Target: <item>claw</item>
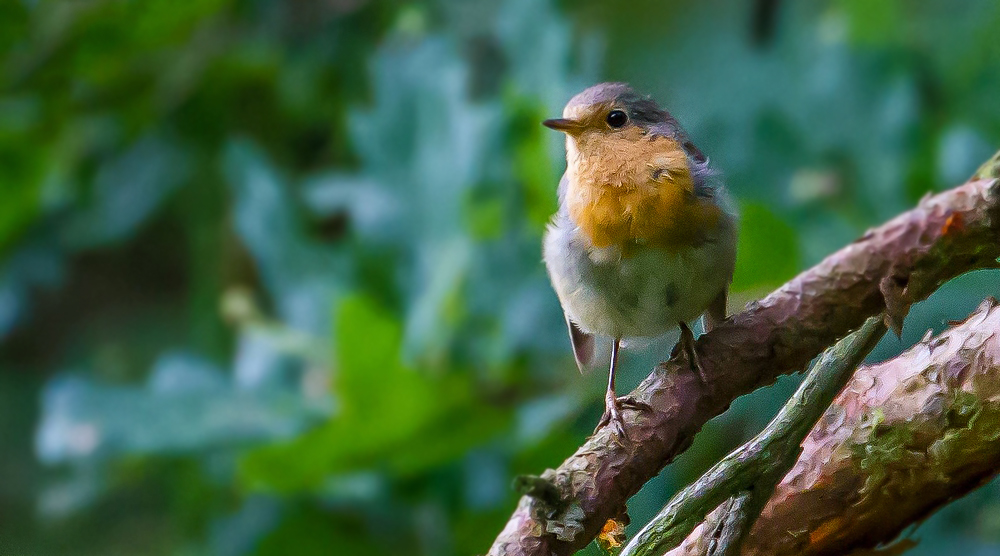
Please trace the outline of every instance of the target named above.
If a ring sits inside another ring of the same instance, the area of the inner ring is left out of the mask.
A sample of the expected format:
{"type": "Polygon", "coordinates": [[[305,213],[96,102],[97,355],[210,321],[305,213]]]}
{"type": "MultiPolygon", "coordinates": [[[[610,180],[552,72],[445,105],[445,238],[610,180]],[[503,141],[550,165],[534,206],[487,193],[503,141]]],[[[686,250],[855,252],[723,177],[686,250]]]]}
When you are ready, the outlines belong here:
{"type": "Polygon", "coordinates": [[[641,411],[645,410],[652,411],[652,407],[627,396],[618,399],[615,393],[615,379],[620,339],[615,339],[612,349],[608,386],[605,396],[605,411],[594,431],[596,433],[605,426],[611,426],[614,434],[625,441],[629,440],[625,430],[624,421],[621,415],[621,408],[627,407],[641,411]]]}
{"type": "Polygon", "coordinates": [[[601,429],[607,426],[611,427],[614,434],[619,437],[627,439],[627,435],[624,430],[624,423],[620,413],[615,405],[606,409],[594,431],[595,434],[601,429]]]}
{"type": "Polygon", "coordinates": [[[636,400],[627,395],[620,398],[614,397],[614,394],[609,392],[605,400],[605,411],[593,433],[596,433],[602,428],[606,426],[611,426],[615,435],[627,441],[630,439],[625,431],[625,423],[621,413],[622,409],[627,408],[639,411],[653,411],[652,407],[648,404],[636,400]]]}
{"type": "Polygon", "coordinates": [[[615,398],[613,393],[609,392],[609,396],[606,396],[605,405],[605,411],[593,433],[596,433],[601,429],[607,426],[610,426],[614,435],[626,441],[630,440],[625,430],[624,421],[621,415],[620,409],[617,398],[615,398]]]}
{"type": "Polygon", "coordinates": [[[679,323],[681,331],[681,336],[677,346],[684,352],[689,364],[690,368],[698,374],[699,378],[704,385],[708,383],[705,373],[695,350],[693,333],[685,322],[679,323]]]}
{"type": "Polygon", "coordinates": [[[647,403],[636,400],[630,396],[623,396],[617,399],[620,408],[627,408],[639,411],[643,411],[654,412],[653,407],[647,403]]]}

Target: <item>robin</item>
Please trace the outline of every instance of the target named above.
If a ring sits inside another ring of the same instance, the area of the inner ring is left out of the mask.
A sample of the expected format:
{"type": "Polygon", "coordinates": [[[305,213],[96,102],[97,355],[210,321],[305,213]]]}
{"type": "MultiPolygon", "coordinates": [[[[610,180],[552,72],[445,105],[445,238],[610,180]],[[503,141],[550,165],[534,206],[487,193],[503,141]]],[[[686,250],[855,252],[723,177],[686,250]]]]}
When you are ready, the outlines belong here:
{"type": "Polygon", "coordinates": [[[686,323],[703,315],[706,332],[725,319],[727,296],[735,265],[737,225],[728,197],[709,167],[708,159],[688,138],[675,119],[648,97],[639,95],[625,83],[601,83],[574,96],[564,108],[563,117],[543,121],[543,125],[566,134],[567,168],[558,186],[559,207],[543,238],[543,256],[549,275],[564,311],[575,358],[581,370],[593,359],[595,335],[609,336],[613,340],[604,414],[597,428],[610,424],[619,436],[624,436],[621,404],[644,405],[615,395],[615,376],[619,349],[623,339],[661,336],[679,325],[682,334],[679,344],[694,369],[701,373],[693,347],[693,336],[686,323]]]}

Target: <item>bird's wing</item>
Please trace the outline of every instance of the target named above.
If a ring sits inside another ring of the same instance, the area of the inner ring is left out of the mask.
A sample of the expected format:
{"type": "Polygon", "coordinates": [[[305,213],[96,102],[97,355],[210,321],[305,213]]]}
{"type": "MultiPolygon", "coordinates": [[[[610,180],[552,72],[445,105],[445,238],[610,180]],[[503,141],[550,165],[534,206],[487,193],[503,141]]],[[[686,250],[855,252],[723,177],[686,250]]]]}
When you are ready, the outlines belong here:
{"type": "Polygon", "coordinates": [[[567,315],[566,320],[576,362],[581,373],[583,372],[585,367],[589,365],[593,357],[595,341],[594,336],[580,329],[567,315]]]}

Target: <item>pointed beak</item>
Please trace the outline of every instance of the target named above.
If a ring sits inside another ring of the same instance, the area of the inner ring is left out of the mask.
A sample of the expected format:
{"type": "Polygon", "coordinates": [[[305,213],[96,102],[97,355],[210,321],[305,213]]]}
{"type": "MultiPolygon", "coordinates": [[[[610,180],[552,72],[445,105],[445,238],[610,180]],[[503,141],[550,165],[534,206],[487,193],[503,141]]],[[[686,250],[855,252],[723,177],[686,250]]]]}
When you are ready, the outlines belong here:
{"type": "Polygon", "coordinates": [[[548,119],[542,122],[543,125],[552,129],[566,133],[574,133],[582,130],[583,124],[576,120],[564,118],[556,118],[554,119],[548,119]]]}

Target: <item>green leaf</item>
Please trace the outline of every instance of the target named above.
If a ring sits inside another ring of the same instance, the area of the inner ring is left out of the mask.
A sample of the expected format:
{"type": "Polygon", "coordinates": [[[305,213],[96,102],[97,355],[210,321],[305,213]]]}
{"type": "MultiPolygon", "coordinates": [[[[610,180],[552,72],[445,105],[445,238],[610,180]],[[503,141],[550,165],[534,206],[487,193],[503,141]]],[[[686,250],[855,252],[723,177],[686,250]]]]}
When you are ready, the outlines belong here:
{"type": "Polygon", "coordinates": [[[330,421],[289,443],[265,447],[252,451],[242,460],[241,477],[250,487],[267,490],[295,491],[321,488],[326,478],[335,474],[381,466],[400,474],[415,473],[453,458],[495,436],[508,424],[508,415],[481,402],[468,375],[455,373],[436,376],[410,368],[400,360],[402,334],[400,321],[367,297],[356,296],[344,300],[339,307],[336,330],[337,365],[333,389],[342,409],[330,421]]]}
{"type": "Polygon", "coordinates": [[[6,169],[3,176],[0,176],[0,196],[3,200],[0,204],[0,253],[4,253],[41,214],[41,199],[48,153],[40,149],[33,151],[29,148],[12,147],[8,149],[6,145],[0,145],[0,162],[6,169]]]}
{"type": "Polygon", "coordinates": [[[559,183],[559,175],[550,155],[549,142],[551,131],[542,126],[540,122],[548,117],[541,106],[516,98],[506,101],[511,112],[511,121],[508,139],[512,145],[513,165],[515,176],[521,185],[525,212],[529,222],[536,230],[541,231],[558,208],[556,191],[559,183]]]}
{"type": "Polygon", "coordinates": [[[800,251],[798,239],[793,228],[782,220],[765,205],[760,203],[744,203],[741,207],[737,262],[732,287],[733,292],[754,288],[779,284],[794,276],[800,265],[800,251]]]}
{"type": "Polygon", "coordinates": [[[392,546],[409,540],[402,534],[385,537],[361,534],[366,528],[367,522],[360,512],[336,514],[336,519],[331,519],[330,511],[323,511],[313,507],[303,506],[293,508],[285,514],[284,518],[277,528],[266,535],[253,550],[254,556],[280,556],[291,554],[298,556],[327,556],[331,554],[361,554],[376,556],[393,553],[392,546]]]}
{"type": "Polygon", "coordinates": [[[901,40],[905,28],[899,24],[905,19],[903,9],[898,0],[882,0],[874,2],[866,0],[841,0],[839,4],[841,9],[845,12],[849,20],[849,28],[852,41],[856,43],[870,45],[879,45],[901,40]]]}

